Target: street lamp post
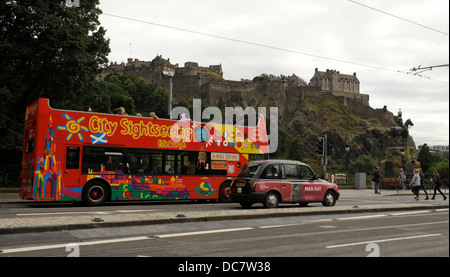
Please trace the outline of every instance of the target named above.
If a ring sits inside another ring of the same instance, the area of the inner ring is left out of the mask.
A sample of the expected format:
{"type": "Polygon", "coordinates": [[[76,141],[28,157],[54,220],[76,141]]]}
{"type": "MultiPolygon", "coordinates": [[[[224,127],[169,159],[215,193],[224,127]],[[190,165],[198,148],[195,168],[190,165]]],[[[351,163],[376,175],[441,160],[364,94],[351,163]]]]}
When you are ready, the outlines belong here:
{"type": "Polygon", "coordinates": [[[350,148],[349,144],[347,144],[345,145],[346,157],[346,165],[347,175],[349,170],[349,168],[348,170],[349,158],[349,154],[350,148]]]}
{"type": "Polygon", "coordinates": [[[162,71],[163,76],[165,76],[170,77],[169,86],[168,106],[168,115],[169,119],[171,119],[172,101],[172,94],[173,86],[172,79],[174,75],[174,72],[172,71],[162,71]]]}

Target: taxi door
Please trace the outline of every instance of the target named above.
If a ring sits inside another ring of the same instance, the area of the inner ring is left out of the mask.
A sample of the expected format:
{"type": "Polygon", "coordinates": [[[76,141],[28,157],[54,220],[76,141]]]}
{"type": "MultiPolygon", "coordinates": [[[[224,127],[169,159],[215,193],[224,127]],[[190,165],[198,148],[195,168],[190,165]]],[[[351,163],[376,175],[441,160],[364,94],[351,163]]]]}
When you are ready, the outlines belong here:
{"type": "Polygon", "coordinates": [[[315,201],[321,201],[323,198],[323,189],[324,189],[322,185],[319,181],[315,180],[314,179],[314,174],[309,167],[301,165],[300,164],[299,172],[300,170],[300,175],[302,186],[302,201],[306,202],[315,201]]]}
{"type": "Polygon", "coordinates": [[[302,197],[302,182],[299,177],[299,169],[297,164],[284,164],[284,178],[281,182],[281,192],[283,201],[288,202],[297,202],[301,201],[302,197]]]}

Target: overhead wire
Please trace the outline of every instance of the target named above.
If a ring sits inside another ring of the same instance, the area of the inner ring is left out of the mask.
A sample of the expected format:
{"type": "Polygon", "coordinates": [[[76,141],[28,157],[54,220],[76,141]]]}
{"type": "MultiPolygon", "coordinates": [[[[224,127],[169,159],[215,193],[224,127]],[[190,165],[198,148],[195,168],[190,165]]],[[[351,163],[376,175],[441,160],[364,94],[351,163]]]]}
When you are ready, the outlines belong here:
{"type": "MultiPolygon", "coordinates": [[[[350,64],[373,69],[392,72],[399,73],[406,73],[399,70],[390,69],[378,66],[364,64],[362,63],[356,62],[333,58],[328,57],[320,55],[308,53],[300,51],[292,50],[275,46],[260,43],[252,42],[240,39],[222,36],[209,33],[192,30],[184,28],[172,26],[134,18],[108,13],[103,12],[101,15],[108,16],[114,18],[136,22],[155,26],[199,35],[230,41],[250,45],[270,49],[285,52],[302,55],[323,59],[344,63],[350,64]]],[[[448,83],[446,82],[434,79],[426,78],[437,82],[448,83]]]]}
{"type": "Polygon", "coordinates": [[[419,26],[436,32],[449,36],[449,33],[438,30],[416,22],[390,13],[383,11],[367,5],[352,0],[348,0],[349,2],[362,6],[366,8],[371,9],[376,11],[396,18],[419,26]]]}

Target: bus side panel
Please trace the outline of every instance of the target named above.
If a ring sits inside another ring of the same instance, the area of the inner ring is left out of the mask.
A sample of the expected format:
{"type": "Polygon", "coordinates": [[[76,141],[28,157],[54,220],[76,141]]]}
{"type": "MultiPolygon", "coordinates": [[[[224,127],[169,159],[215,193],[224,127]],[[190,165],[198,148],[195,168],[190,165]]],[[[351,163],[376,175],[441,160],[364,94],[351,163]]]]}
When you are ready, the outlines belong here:
{"type": "Polygon", "coordinates": [[[56,145],[53,119],[51,115],[47,113],[40,113],[39,115],[37,128],[39,128],[37,141],[40,141],[36,145],[36,161],[33,182],[33,198],[42,201],[52,201],[61,200],[61,191],[63,187],[62,177],[61,158],[56,145]]]}
{"type": "MultiPolygon", "coordinates": [[[[102,178],[111,185],[111,201],[124,200],[160,200],[205,199],[218,199],[218,191],[221,183],[228,178],[224,176],[210,177],[196,176],[181,176],[159,175],[143,175],[101,174],[101,175],[95,173],[95,178],[102,178]]],[[[94,177],[94,176],[88,176],[87,181],[94,177]]]]}

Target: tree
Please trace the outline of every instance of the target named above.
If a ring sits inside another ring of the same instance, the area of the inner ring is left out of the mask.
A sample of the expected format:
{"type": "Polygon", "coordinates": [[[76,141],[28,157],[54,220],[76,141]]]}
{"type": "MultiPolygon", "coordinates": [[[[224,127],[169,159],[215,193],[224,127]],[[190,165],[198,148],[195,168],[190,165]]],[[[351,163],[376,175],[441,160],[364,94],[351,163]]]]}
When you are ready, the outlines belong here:
{"type": "Polygon", "coordinates": [[[289,147],[288,158],[288,159],[301,161],[304,159],[304,155],[300,142],[301,141],[297,138],[295,138],[291,143],[289,147]]]}
{"type": "Polygon", "coordinates": [[[254,77],[253,81],[256,82],[261,82],[266,81],[266,82],[270,81],[270,79],[269,75],[268,75],[264,73],[259,76],[254,77]]]}
{"type": "Polygon", "coordinates": [[[419,150],[418,157],[418,161],[420,162],[423,172],[426,172],[430,167],[433,161],[428,145],[425,143],[420,151],[419,150]]]}
{"type": "Polygon", "coordinates": [[[361,155],[359,156],[358,156],[357,160],[351,163],[350,167],[350,171],[353,172],[358,172],[370,174],[370,173],[374,172],[376,167],[377,167],[377,163],[373,158],[372,156],[366,155],[361,155]]]}
{"type": "Polygon", "coordinates": [[[24,114],[26,107],[41,97],[49,98],[52,107],[83,110],[87,105],[96,104],[102,105],[110,100],[105,94],[105,90],[95,79],[101,65],[106,64],[109,51],[109,40],[105,39],[105,31],[100,25],[98,18],[101,11],[98,7],[99,0],[83,1],[80,7],[69,7],[65,5],[65,1],[57,0],[40,1],[30,0],[17,0],[13,1],[0,1],[0,52],[2,56],[0,60],[0,90],[2,114],[0,118],[0,149],[2,153],[0,161],[3,166],[0,170],[0,180],[3,184],[7,182],[16,183],[19,175],[22,143],[24,114]]]}

